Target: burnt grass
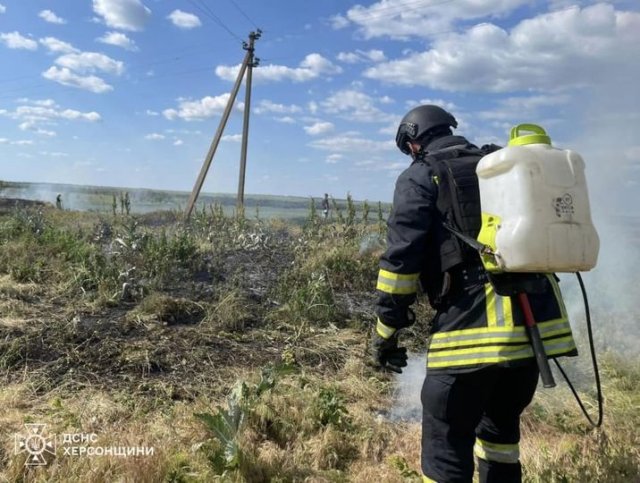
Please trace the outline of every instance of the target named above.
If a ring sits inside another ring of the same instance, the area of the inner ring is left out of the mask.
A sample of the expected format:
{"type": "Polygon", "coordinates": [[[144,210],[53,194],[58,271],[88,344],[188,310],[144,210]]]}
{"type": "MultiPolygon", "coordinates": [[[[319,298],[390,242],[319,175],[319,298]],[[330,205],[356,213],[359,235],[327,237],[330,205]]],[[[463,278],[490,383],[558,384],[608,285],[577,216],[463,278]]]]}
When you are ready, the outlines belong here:
{"type": "MultiPolygon", "coordinates": [[[[353,344],[322,345],[323,333],[335,333],[347,326],[365,331],[373,302],[375,256],[364,255],[365,274],[351,273],[353,277],[367,277],[367,284],[345,280],[343,272],[339,274],[340,291],[331,290],[332,270],[324,269],[325,285],[329,287],[320,302],[308,294],[300,295],[296,286],[306,283],[305,261],[317,247],[304,229],[294,230],[244,223],[239,228],[234,220],[199,220],[200,226],[179,226],[174,216],[150,215],[138,220],[138,231],[149,237],[157,236],[157,229],[187,230],[188,236],[201,243],[186,260],[167,260],[172,269],[156,281],[142,268],[138,268],[138,279],[127,278],[131,291],[120,290],[122,277],[112,282],[111,289],[120,295],[101,299],[96,287],[59,289],[60,281],[72,276],[73,266],[50,267],[65,273],[38,278],[37,288],[30,294],[0,293],[3,302],[21,298],[23,309],[18,323],[0,324],[0,375],[5,383],[30,380],[36,393],[44,393],[62,387],[73,390],[89,386],[130,393],[157,401],[190,400],[203,395],[220,395],[228,389],[228,382],[246,371],[293,361],[307,370],[325,373],[339,370],[354,350],[362,353],[365,337],[353,344]],[[299,297],[296,306],[288,297],[299,297]],[[306,326],[311,330],[298,330],[297,326],[306,326]]],[[[76,231],[75,236],[89,240],[89,244],[104,251],[118,238],[118,220],[93,220],[85,234],[76,231]]],[[[4,241],[17,242],[35,237],[27,228],[8,235],[5,226],[4,241]]],[[[57,211],[38,215],[56,224],[56,230],[62,230],[74,215],[65,214],[64,220],[56,219],[57,211]]],[[[29,217],[23,213],[17,217],[19,223],[29,224],[29,217]]],[[[12,260],[5,260],[2,268],[10,273],[12,260]]],[[[331,243],[340,245],[348,242],[337,237],[331,243]]],[[[47,260],[37,260],[47,272],[47,260]]]]}

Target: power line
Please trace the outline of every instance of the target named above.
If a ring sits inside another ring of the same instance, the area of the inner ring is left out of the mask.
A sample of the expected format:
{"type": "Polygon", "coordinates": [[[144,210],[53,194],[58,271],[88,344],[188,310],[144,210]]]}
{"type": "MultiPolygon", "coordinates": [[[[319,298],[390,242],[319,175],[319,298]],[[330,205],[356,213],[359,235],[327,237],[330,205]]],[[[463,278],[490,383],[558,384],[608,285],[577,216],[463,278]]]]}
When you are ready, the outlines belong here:
{"type": "Polygon", "coordinates": [[[226,31],[236,40],[242,42],[243,40],[228,27],[205,3],[201,1],[196,3],[197,0],[187,0],[188,2],[203,13],[203,14],[211,19],[226,31]]]}
{"type": "Polygon", "coordinates": [[[235,0],[229,0],[234,6],[244,17],[246,19],[257,29],[258,29],[258,27],[256,23],[244,12],[236,2],[235,0]]]}

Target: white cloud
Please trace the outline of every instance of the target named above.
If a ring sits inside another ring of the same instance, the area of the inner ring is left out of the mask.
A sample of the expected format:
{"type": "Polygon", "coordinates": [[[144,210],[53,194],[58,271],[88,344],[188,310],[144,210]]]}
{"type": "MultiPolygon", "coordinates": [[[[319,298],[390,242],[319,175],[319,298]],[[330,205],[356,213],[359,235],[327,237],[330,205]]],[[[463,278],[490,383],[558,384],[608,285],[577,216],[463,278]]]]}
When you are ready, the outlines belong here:
{"type": "MultiPolygon", "coordinates": [[[[276,82],[286,80],[290,80],[294,82],[305,82],[319,77],[324,75],[328,76],[342,72],[341,68],[319,54],[313,53],[306,56],[304,60],[300,63],[298,67],[293,68],[281,65],[277,65],[271,64],[262,66],[254,71],[253,76],[256,81],[272,81],[276,82]]],[[[215,72],[221,79],[232,81],[236,79],[240,68],[240,64],[235,66],[217,66],[215,72]]]]}
{"type": "Polygon", "coordinates": [[[393,140],[383,141],[377,141],[365,138],[357,133],[348,132],[341,135],[319,139],[311,142],[308,145],[316,149],[327,151],[334,153],[352,153],[356,147],[358,151],[380,152],[378,151],[393,151],[397,149],[393,140]]]}
{"type": "MultiPolygon", "coordinates": [[[[560,106],[565,105],[571,101],[571,96],[564,94],[548,94],[542,95],[509,97],[499,100],[497,106],[490,110],[484,111],[477,113],[478,118],[494,121],[506,121],[510,124],[520,119],[536,119],[545,108],[550,108],[555,112],[559,112],[560,106]]],[[[546,125],[550,124],[548,119],[544,124],[546,125]]],[[[455,107],[451,108],[446,108],[450,110],[455,110],[455,107]]]]}
{"type": "Polygon", "coordinates": [[[37,134],[48,137],[54,137],[58,134],[54,131],[41,128],[36,126],[30,122],[23,122],[18,126],[20,130],[27,131],[31,131],[37,134]]]}
{"type": "Polygon", "coordinates": [[[150,133],[152,134],[147,134],[145,137],[146,140],[161,140],[165,139],[165,136],[163,134],[155,133],[150,133]]]}
{"type": "MultiPolygon", "coordinates": [[[[187,121],[200,120],[218,115],[222,113],[230,97],[229,92],[215,97],[207,96],[198,100],[179,100],[179,105],[178,109],[164,109],[163,114],[167,119],[172,120],[179,118],[187,121]]],[[[236,106],[238,110],[243,108],[243,103],[240,103],[236,106]]]]}
{"type": "Polygon", "coordinates": [[[302,109],[296,105],[287,105],[275,103],[269,100],[261,100],[258,106],[254,108],[254,113],[259,114],[269,113],[288,114],[299,113],[302,109]]]}
{"type": "Polygon", "coordinates": [[[374,49],[368,51],[358,50],[354,52],[340,52],[336,57],[339,61],[352,64],[364,62],[381,62],[387,59],[383,51],[374,49]]]}
{"type": "Polygon", "coordinates": [[[58,157],[67,157],[70,155],[69,154],[65,152],[53,151],[55,152],[47,151],[41,151],[37,154],[44,156],[57,158],[58,157]]]}
{"type": "Polygon", "coordinates": [[[335,164],[345,157],[341,154],[331,154],[325,159],[326,163],[331,164],[335,164]]]}
{"type": "Polygon", "coordinates": [[[50,52],[61,53],[77,53],[80,51],[68,43],[53,37],[46,37],[39,39],[40,44],[46,47],[50,52]]]}
{"type": "Polygon", "coordinates": [[[20,104],[31,104],[36,106],[49,107],[54,107],[58,104],[52,99],[36,99],[24,98],[20,98],[15,101],[20,104]]]}
{"type": "Polygon", "coordinates": [[[64,109],[52,100],[33,101],[26,99],[26,104],[18,106],[13,112],[5,111],[3,115],[35,125],[40,122],[59,119],[70,120],[80,120],[92,122],[96,122],[101,120],[100,114],[94,111],[84,112],[72,109],[64,109]]]}
{"type": "Polygon", "coordinates": [[[287,124],[295,124],[296,122],[297,121],[293,118],[289,116],[284,116],[280,117],[275,117],[274,119],[275,121],[287,124]]]}
{"type": "Polygon", "coordinates": [[[93,0],[93,9],[96,14],[100,16],[107,25],[114,28],[131,31],[139,31],[143,29],[146,22],[151,14],[151,10],[147,7],[139,0],[93,0]]]}
{"type": "Polygon", "coordinates": [[[19,145],[32,145],[34,144],[33,140],[12,140],[5,138],[0,138],[0,144],[19,145]]]}
{"type": "Polygon", "coordinates": [[[222,136],[221,140],[223,141],[230,142],[241,142],[242,138],[242,135],[240,134],[235,134],[231,135],[226,135],[222,136]]]}
{"type": "Polygon", "coordinates": [[[304,127],[305,132],[311,135],[318,135],[325,134],[329,132],[333,131],[335,126],[330,122],[317,122],[309,126],[304,127]]]}
{"type": "Polygon", "coordinates": [[[441,98],[424,98],[417,101],[411,100],[406,102],[405,105],[408,110],[420,105],[430,104],[439,106],[451,112],[457,111],[458,107],[455,103],[448,101],[441,98]]]}
{"type": "Polygon", "coordinates": [[[151,116],[157,116],[160,114],[156,111],[152,111],[154,110],[147,109],[145,112],[146,115],[151,116]]]}
{"type": "Polygon", "coordinates": [[[176,139],[173,144],[175,146],[180,146],[184,144],[183,140],[179,139],[176,139]]]}
{"type": "Polygon", "coordinates": [[[66,20],[62,18],[57,16],[53,11],[47,9],[39,12],[38,16],[44,20],[49,23],[58,24],[66,24],[66,20]]]}
{"type": "Polygon", "coordinates": [[[357,90],[351,89],[344,89],[333,94],[324,101],[321,104],[325,112],[332,114],[339,114],[347,119],[362,122],[387,122],[391,119],[395,119],[395,116],[385,113],[375,106],[376,100],[370,96],[357,90]]]}
{"type": "Polygon", "coordinates": [[[103,36],[96,39],[99,42],[120,47],[130,51],[137,51],[138,48],[134,41],[125,34],[124,33],[111,31],[104,34],[103,36]]]}
{"type": "Polygon", "coordinates": [[[504,92],[519,90],[534,90],[555,91],[608,82],[614,72],[617,77],[636,78],[640,77],[640,63],[630,61],[640,43],[640,13],[616,11],[611,4],[597,4],[583,9],[573,8],[544,14],[522,21],[509,32],[491,24],[480,24],[462,34],[451,35],[435,41],[426,52],[411,54],[402,59],[380,64],[365,71],[366,77],[401,85],[417,85],[452,91],[471,91],[504,92]]]}
{"type": "Polygon", "coordinates": [[[193,14],[176,9],[166,17],[176,26],[183,29],[190,29],[195,28],[201,26],[201,22],[198,16],[193,14]]]}
{"type": "Polygon", "coordinates": [[[79,74],[92,73],[99,71],[117,75],[123,74],[124,66],[123,62],[115,60],[104,54],[93,52],[82,52],[80,53],[73,53],[62,55],[55,60],[55,63],[61,66],[72,70],[79,74]]]}
{"type": "Polygon", "coordinates": [[[353,52],[340,52],[336,57],[339,61],[347,63],[357,63],[361,61],[361,57],[355,53],[353,52]]]}
{"type": "Polygon", "coordinates": [[[6,11],[6,7],[2,4],[0,4],[0,14],[5,13],[6,11]]]}
{"type": "Polygon", "coordinates": [[[60,68],[53,66],[41,74],[47,79],[57,82],[61,84],[86,90],[96,93],[103,93],[113,90],[112,86],[108,84],[101,78],[96,76],[81,76],[74,73],[67,68],[60,68]]]}
{"type": "Polygon", "coordinates": [[[8,48],[13,49],[38,50],[38,43],[32,39],[22,36],[19,32],[15,31],[10,33],[4,33],[0,34],[0,39],[8,48]]]}
{"type": "Polygon", "coordinates": [[[337,30],[345,28],[349,26],[350,22],[348,19],[341,15],[334,15],[330,20],[331,25],[333,29],[337,30]]]}
{"type": "Polygon", "coordinates": [[[458,0],[454,2],[440,1],[429,4],[422,2],[399,0],[381,0],[366,7],[357,5],[349,9],[345,15],[339,15],[333,18],[333,28],[343,28],[351,23],[357,26],[361,35],[367,39],[384,36],[399,39],[406,39],[413,36],[422,37],[430,37],[451,31],[457,22],[466,22],[479,19],[501,17],[524,5],[529,4],[531,0],[458,0]]]}

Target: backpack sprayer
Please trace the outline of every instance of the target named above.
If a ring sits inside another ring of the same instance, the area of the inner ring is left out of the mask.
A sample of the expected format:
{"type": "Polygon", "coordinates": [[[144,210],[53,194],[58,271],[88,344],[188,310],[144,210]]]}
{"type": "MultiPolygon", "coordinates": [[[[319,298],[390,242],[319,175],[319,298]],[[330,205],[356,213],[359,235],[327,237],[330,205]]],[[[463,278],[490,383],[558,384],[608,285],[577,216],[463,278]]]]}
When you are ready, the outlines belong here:
{"type": "MultiPolygon", "coordinates": [[[[595,267],[599,248],[599,239],[591,218],[585,175],[585,163],[577,152],[552,147],[550,138],[542,127],[532,124],[521,124],[512,128],[508,146],[484,156],[477,165],[482,214],[482,226],[477,240],[472,240],[480,252],[483,264],[489,275],[517,273],[575,273],[580,284],[585,308],[588,337],[596,384],[598,404],[598,419],[593,421],[568,377],[556,359],[554,361],[570,388],[587,420],[595,427],[602,425],[603,409],[601,385],[593,339],[588,301],[580,271],[588,271],[595,267]]],[[[515,294],[525,317],[525,323],[544,387],[555,387],[555,383],[538,329],[525,290],[515,294]]]]}

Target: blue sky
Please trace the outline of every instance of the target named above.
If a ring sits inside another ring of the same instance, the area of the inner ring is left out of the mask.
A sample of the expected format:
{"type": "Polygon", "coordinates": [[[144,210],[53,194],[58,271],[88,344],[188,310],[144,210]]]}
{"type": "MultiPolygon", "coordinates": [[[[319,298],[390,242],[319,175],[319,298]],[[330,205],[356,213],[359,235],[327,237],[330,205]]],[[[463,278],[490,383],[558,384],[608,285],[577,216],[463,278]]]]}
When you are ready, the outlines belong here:
{"type": "MultiPolygon", "coordinates": [[[[393,140],[398,121],[407,110],[422,102],[439,103],[459,118],[459,132],[478,144],[493,142],[505,144],[510,126],[531,121],[545,126],[557,146],[576,148],[586,160],[593,202],[624,212],[637,212],[640,175],[640,4],[634,0],[601,2],[550,0],[391,0],[357,2],[330,0],[0,0],[0,179],[191,190],[218,124],[244,52],[240,42],[259,26],[264,32],[255,49],[261,65],[254,72],[246,193],[318,196],[326,191],[340,198],[350,191],[356,199],[391,200],[395,178],[410,161],[395,148],[393,140]]],[[[244,92],[242,88],[203,190],[235,193],[237,185],[244,92]]]]}

